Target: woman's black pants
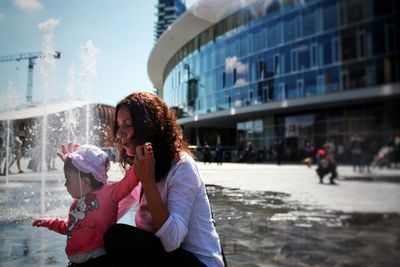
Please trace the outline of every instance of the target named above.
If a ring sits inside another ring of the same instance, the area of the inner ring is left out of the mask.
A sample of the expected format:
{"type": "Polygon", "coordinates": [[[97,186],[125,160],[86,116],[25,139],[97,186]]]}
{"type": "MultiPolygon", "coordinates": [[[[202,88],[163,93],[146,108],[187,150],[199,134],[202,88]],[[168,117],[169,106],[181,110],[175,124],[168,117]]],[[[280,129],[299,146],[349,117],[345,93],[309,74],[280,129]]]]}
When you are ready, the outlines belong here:
{"type": "Polygon", "coordinates": [[[134,267],[158,267],[162,266],[189,267],[207,267],[202,263],[192,254],[184,249],[180,248],[171,252],[166,252],[159,238],[151,233],[129,225],[123,224],[113,224],[107,231],[104,236],[104,246],[109,259],[115,267],[123,267],[127,266],[134,267]]]}

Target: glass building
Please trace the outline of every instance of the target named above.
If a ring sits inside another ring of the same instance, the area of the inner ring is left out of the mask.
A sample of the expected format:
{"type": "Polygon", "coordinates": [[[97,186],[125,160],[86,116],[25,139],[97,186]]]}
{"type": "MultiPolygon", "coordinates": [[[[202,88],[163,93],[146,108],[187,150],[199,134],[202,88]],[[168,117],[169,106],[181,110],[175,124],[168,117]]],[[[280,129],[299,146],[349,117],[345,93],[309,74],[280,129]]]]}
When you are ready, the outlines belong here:
{"type": "Polygon", "coordinates": [[[157,10],[157,21],[155,27],[155,40],[159,39],[161,35],[168,27],[171,24],[182,14],[186,11],[186,7],[184,3],[180,0],[158,0],[158,5],[156,6],[157,10]]]}
{"type": "Polygon", "coordinates": [[[230,151],[228,159],[237,160],[250,142],[255,149],[257,161],[267,161],[273,158],[273,143],[280,138],[284,142],[285,160],[297,161],[303,157],[305,144],[307,140],[320,147],[329,140],[349,152],[353,136],[363,137],[372,153],[392,140],[395,135],[400,133],[400,120],[396,118],[400,112],[399,16],[400,1],[392,0],[282,0],[278,1],[260,0],[246,1],[234,0],[208,1],[202,0],[185,12],[157,42],[149,58],[148,71],[151,80],[167,104],[174,109],[186,137],[192,145],[202,146],[206,142],[213,146],[219,141],[230,151]]]}

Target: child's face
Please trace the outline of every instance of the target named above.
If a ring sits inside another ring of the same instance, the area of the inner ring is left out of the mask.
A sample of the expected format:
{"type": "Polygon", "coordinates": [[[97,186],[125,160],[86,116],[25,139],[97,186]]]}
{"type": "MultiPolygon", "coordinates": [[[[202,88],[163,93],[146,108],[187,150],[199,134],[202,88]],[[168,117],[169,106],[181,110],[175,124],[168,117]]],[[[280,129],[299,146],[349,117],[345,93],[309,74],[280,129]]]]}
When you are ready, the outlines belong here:
{"type": "MultiPolygon", "coordinates": [[[[81,197],[81,189],[80,182],[79,173],[71,170],[64,172],[66,181],[65,184],[66,187],[68,192],[73,198],[78,199],[81,197]]],[[[83,187],[83,181],[81,181],[82,185],[83,187]]]]}

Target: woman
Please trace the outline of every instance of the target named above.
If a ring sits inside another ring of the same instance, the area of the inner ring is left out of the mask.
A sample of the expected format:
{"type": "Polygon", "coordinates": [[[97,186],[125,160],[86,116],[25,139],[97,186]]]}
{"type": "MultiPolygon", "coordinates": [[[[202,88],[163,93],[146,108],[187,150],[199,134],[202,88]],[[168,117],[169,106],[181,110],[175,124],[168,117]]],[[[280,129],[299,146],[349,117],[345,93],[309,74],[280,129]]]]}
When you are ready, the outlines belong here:
{"type": "Polygon", "coordinates": [[[151,93],[133,93],[125,98],[117,105],[113,132],[120,158],[120,163],[125,170],[133,165],[140,180],[139,184],[132,192],[131,199],[127,199],[120,209],[122,214],[132,202],[138,203],[135,220],[136,227],[117,223],[109,228],[104,237],[105,249],[115,266],[224,266],[219,238],[217,234],[211,217],[210,204],[206,194],[205,188],[193,158],[186,143],[182,139],[180,128],[177,123],[173,111],[169,110],[161,98],[151,93]],[[143,164],[144,153],[139,146],[149,141],[153,146],[154,160],[153,164],[143,164]]]}

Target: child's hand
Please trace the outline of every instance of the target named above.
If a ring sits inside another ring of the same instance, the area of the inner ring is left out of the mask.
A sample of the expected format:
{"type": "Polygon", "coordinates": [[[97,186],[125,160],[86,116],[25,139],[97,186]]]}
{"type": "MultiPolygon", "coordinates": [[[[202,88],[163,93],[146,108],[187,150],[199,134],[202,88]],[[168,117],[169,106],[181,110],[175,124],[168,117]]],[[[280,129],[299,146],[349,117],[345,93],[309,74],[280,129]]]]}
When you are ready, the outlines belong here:
{"type": "Polygon", "coordinates": [[[62,144],[61,147],[61,152],[57,152],[57,156],[62,160],[64,161],[64,160],[67,155],[67,154],[75,152],[79,147],[79,144],[75,144],[69,143],[68,144],[66,147],[65,144],[62,144]]]}
{"type": "Polygon", "coordinates": [[[40,219],[36,220],[32,223],[32,227],[33,226],[39,227],[44,226],[44,221],[40,219]]]}

